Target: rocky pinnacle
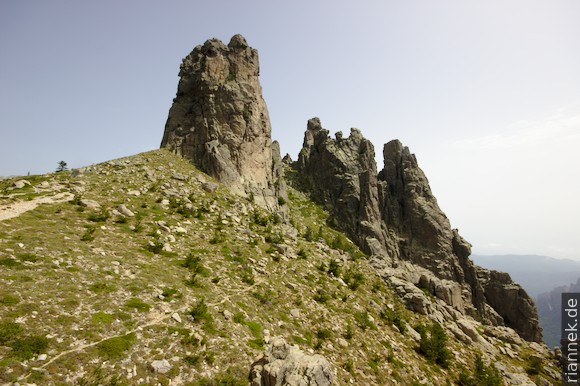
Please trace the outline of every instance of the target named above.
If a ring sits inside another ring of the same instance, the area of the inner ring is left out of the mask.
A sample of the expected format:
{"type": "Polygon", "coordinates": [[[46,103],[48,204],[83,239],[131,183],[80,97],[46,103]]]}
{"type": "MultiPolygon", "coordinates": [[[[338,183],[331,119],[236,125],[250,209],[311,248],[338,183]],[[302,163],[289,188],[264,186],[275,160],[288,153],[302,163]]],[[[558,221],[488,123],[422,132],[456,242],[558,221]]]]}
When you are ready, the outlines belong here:
{"type": "Polygon", "coordinates": [[[271,210],[278,210],[278,197],[285,195],[278,144],[272,142],[270,121],[267,107],[262,95],[262,90],[259,80],[259,63],[257,50],[249,46],[242,35],[234,35],[227,46],[218,39],[211,39],[196,47],[183,61],[180,68],[177,94],[170,109],[161,146],[189,159],[198,167],[230,188],[235,193],[252,196],[258,204],[271,210]]]}

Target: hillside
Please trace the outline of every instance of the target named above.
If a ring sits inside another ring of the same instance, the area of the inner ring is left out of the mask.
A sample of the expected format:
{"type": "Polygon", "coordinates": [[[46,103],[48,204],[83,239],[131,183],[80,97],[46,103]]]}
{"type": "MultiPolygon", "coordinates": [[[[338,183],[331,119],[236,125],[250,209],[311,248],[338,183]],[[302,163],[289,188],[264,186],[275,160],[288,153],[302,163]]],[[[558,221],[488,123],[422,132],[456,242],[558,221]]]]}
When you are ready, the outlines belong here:
{"type": "MultiPolygon", "coordinates": [[[[288,224],[257,206],[250,200],[233,194],[185,160],[163,149],[68,172],[28,177],[30,184],[13,190],[16,179],[3,180],[0,206],[16,208],[38,198],[69,192],[71,201],[48,203],[1,222],[0,241],[0,365],[6,370],[0,373],[2,384],[16,383],[94,385],[99,384],[246,385],[250,365],[272,337],[280,335],[306,352],[323,354],[335,370],[335,384],[451,384],[472,371],[477,351],[498,368],[507,384],[523,384],[535,358],[542,358],[542,371],[531,379],[555,382],[558,372],[546,350],[540,345],[523,341],[509,329],[482,325],[470,318],[442,320],[452,355],[447,370],[418,353],[420,324],[430,325],[435,318],[406,310],[399,295],[375,274],[370,260],[343,235],[325,225],[328,214],[296,189],[288,188],[288,201],[279,203],[288,209],[288,224]]],[[[445,303],[426,293],[422,301],[440,310],[445,303]]],[[[417,288],[400,280],[399,285],[417,288]]]]}

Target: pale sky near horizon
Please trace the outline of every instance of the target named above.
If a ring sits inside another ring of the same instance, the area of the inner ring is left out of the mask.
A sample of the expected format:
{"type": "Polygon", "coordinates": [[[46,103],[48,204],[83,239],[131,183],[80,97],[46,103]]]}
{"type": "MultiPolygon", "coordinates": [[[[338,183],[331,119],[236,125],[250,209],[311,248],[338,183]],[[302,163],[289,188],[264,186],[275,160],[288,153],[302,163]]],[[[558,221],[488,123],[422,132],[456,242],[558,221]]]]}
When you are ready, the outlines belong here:
{"type": "Polygon", "coordinates": [[[379,171],[382,167],[382,144],[397,137],[415,153],[444,212],[479,254],[540,254],[560,258],[580,258],[580,0],[395,1],[223,1],[156,1],[0,0],[0,176],[54,171],[61,158],[74,168],[157,148],[177,85],[180,60],[208,38],[216,37],[227,43],[233,34],[240,33],[260,52],[262,90],[270,112],[274,139],[296,160],[308,119],[317,115],[332,133],[358,127],[375,145],[379,171]]]}

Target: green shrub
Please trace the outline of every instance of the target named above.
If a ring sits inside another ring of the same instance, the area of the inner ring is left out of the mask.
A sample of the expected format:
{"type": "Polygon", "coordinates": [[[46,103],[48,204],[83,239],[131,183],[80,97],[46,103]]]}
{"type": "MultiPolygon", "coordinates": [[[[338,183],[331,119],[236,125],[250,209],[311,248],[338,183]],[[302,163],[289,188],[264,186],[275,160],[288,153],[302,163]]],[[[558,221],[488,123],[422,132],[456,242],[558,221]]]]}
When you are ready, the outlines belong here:
{"type": "Polygon", "coordinates": [[[256,292],[252,293],[253,296],[260,301],[260,303],[264,305],[273,303],[274,294],[272,290],[268,289],[268,290],[261,292],[256,292]]]}
{"type": "Polygon", "coordinates": [[[321,288],[317,290],[317,291],[313,298],[316,302],[321,303],[326,303],[329,299],[330,301],[331,297],[326,290],[325,290],[321,288]]]}
{"type": "Polygon", "coordinates": [[[110,214],[108,210],[104,208],[101,211],[97,212],[93,212],[89,214],[88,219],[89,221],[96,222],[106,222],[106,220],[110,218],[110,214]]]}
{"type": "Polygon", "coordinates": [[[91,316],[91,318],[92,322],[96,324],[109,324],[113,322],[114,320],[114,316],[110,314],[100,311],[91,316]]]}
{"type": "Polygon", "coordinates": [[[344,336],[345,339],[350,340],[354,337],[354,330],[351,323],[349,322],[347,325],[347,327],[344,336]]]}
{"type": "Polygon", "coordinates": [[[309,226],[308,225],[303,236],[307,241],[311,242],[314,241],[316,237],[315,236],[314,230],[309,226]]]}
{"type": "Polygon", "coordinates": [[[163,286],[161,295],[163,296],[163,300],[166,301],[170,301],[174,298],[178,298],[181,297],[181,296],[178,290],[174,288],[170,287],[164,287],[163,286]]]}
{"type": "Polygon", "coordinates": [[[123,356],[125,352],[131,348],[134,343],[136,339],[135,333],[131,333],[124,336],[111,338],[99,343],[97,346],[97,350],[101,356],[111,359],[117,359],[123,356]]]}
{"type": "Polygon", "coordinates": [[[2,322],[0,325],[0,346],[16,338],[24,329],[20,324],[13,322],[2,322]]]}
{"type": "Polygon", "coordinates": [[[393,309],[386,307],[381,311],[380,316],[391,325],[396,327],[403,336],[406,332],[406,321],[403,312],[398,304],[396,304],[393,309]]]}
{"type": "Polygon", "coordinates": [[[93,241],[95,238],[94,233],[95,235],[96,227],[92,225],[87,225],[84,233],[81,237],[81,241],[93,241]]]}
{"type": "Polygon", "coordinates": [[[478,353],[475,358],[474,371],[473,375],[468,374],[464,368],[459,375],[458,384],[460,386],[499,386],[503,385],[502,377],[500,373],[493,364],[486,366],[483,362],[481,355],[478,353]]]}
{"type": "Polygon", "coordinates": [[[364,275],[360,272],[356,271],[352,269],[349,269],[345,274],[343,278],[343,279],[347,284],[351,290],[356,291],[364,282],[364,275]]]}
{"type": "Polygon", "coordinates": [[[204,276],[208,276],[209,272],[203,264],[201,257],[197,256],[190,252],[187,256],[182,264],[183,267],[187,268],[194,273],[199,274],[204,276]]]}
{"type": "Polygon", "coordinates": [[[336,260],[332,259],[329,264],[327,272],[335,277],[339,277],[340,275],[340,266],[339,264],[336,260]]]}
{"type": "Polygon", "coordinates": [[[249,285],[253,285],[255,284],[255,280],[252,269],[248,267],[244,269],[243,269],[241,273],[241,278],[242,282],[249,285]]]}
{"type": "Polygon", "coordinates": [[[543,367],[542,364],[542,360],[540,357],[534,356],[530,356],[528,359],[528,364],[526,368],[526,372],[531,375],[537,375],[541,372],[543,367]]]}
{"type": "Polygon", "coordinates": [[[22,263],[12,258],[6,257],[8,258],[1,258],[0,261],[0,266],[3,266],[11,268],[20,267],[22,266],[22,263]]]}
{"type": "Polygon", "coordinates": [[[4,294],[0,295],[0,304],[5,305],[14,305],[19,303],[20,302],[20,298],[18,296],[11,294],[4,294]]]}
{"type": "Polygon", "coordinates": [[[9,355],[22,359],[31,359],[35,354],[39,354],[47,349],[49,344],[47,337],[34,335],[32,336],[28,336],[21,338],[16,338],[9,342],[9,346],[13,349],[12,350],[9,355]]]}
{"type": "Polygon", "coordinates": [[[156,236],[155,238],[147,243],[146,248],[149,251],[155,254],[158,254],[162,252],[164,245],[164,243],[160,240],[159,236],[156,236]]]}
{"type": "Polygon", "coordinates": [[[90,287],[89,285],[89,290],[96,293],[109,293],[115,290],[114,286],[105,282],[96,282],[98,283],[93,283],[90,287]]]}
{"type": "Polygon", "coordinates": [[[317,338],[321,340],[325,340],[329,339],[332,335],[332,331],[328,329],[319,329],[316,334],[317,338]]]}
{"type": "Polygon", "coordinates": [[[252,334],[255,338],[260,338],[262,335],[262,327],[260,323],[253,321],[249,321],[245,322],[246,325],[252,334]]]}
{"type": "Polygon", "coordinates": [[[417,328],[421,337],[420,343],[418,351],[429,360],[428,361],[433,362],[444,368],[448,368],[452,355],[450,351],[447,347],[447,342],[448,338],[444,330],[437,322],[433,322],[429,327],[420,324],[417,328]]]}
{"type": "Polygon", "coordinates": [[[252,213],[252,222],[257,225],[264,226],[268,225],[268,224],[270,220],[269,216],[264,214],[258,210],[254,210],[252,213]]]}
{"type": "Polygon", "coordinates": [[[194,321],[194,322],[207,321],[213,320],[212,316],[209,312],[209,310],[204,298],[201,298],[193,307],[190,311],[189,313],[192,317],[194,321]]]}
{"type": "Polygon", "coordinates": [[[225,372],[219,373],[213,376],[212,378],[204,377],[197,380],[191,386],[247,386],[248,384],[247,375],[244,370],[237,368],[235,369],[229,369],[225,372]]]}
{"type": "Polygon", "coordinates": [[[357,323],[359,326],[363,331],[369,329],[376,329],[376,327],[372,321],[368,312],[364,311],[365,312],[355,312],[354,314],[354,318],[357,323]]]}
{"type": "Polygon", "coordinates": [[[214,236],[209,240],[210,244],[216,244],[223,243],[225,240],[226,239],[225,234],[218,229],[217,228],[214,232],[214,236]]]}
{"type": "Polygon", "coordinates": [[[233,316],[233,321],[236,323],[240,324],[244,324],[245,322],[245,317],[243,312],[236,312],[233,316]]]}
{"type": "Polygon", "coordinates": [[[125,303],[125,307],[132,308],[140,312],[145,312],[149,311],[151,307],[149,304],[144,302],[140,299],[136,298],[132,298],[125,303]]]}

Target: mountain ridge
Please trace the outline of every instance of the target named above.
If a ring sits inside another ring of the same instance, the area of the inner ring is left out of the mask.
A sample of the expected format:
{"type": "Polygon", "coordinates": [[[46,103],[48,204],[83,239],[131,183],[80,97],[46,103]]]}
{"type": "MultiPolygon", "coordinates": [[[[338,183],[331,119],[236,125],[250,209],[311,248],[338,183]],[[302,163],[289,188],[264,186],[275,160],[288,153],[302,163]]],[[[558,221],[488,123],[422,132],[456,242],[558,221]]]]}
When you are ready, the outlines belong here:
{"type": "Polygon", "coordinates": [[[308,121],[304,147],[296,164],[281,161],[277,144],[273,142],[259,83],[257,52],[238,34],[226,45],[214,38],[195,48],[182,64],[177,94],[169,113],[161,149],[76,170],[28,178],[28,184],[12,179],[0,181],[2,210],[40,196],[74,195],[69,202],[49,202],[2,222],[0,258],[2,291],[0,295],[0,363],[9,370],[0,375],[1,382],[37,382],[45,384],[133,384],[242,385],[419,384],[472,383],[483,369],[508,384],[550,383],[558,381],[557,360],[546,346],[537,343],[541,335],[529,296],[505,274],[478,268],[469,259],[470,245],[451,229],[444,214],[440,211],[414,155],[397,140],[385,145],[385,169],[377,174],[373,146],[354,128],[348,138],[330,139],[317,118],[308,121]]]}

